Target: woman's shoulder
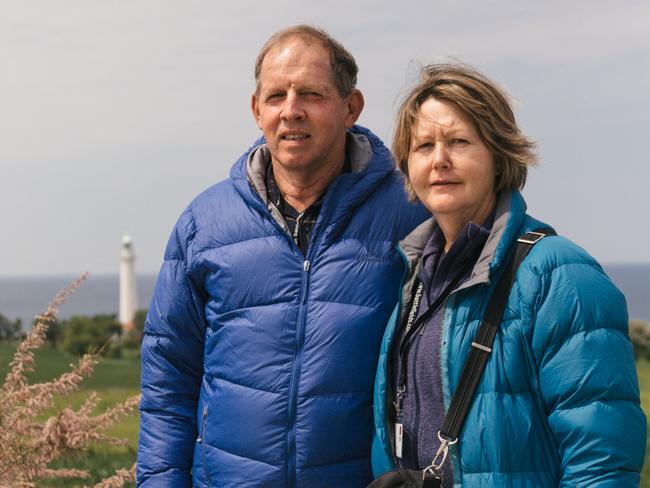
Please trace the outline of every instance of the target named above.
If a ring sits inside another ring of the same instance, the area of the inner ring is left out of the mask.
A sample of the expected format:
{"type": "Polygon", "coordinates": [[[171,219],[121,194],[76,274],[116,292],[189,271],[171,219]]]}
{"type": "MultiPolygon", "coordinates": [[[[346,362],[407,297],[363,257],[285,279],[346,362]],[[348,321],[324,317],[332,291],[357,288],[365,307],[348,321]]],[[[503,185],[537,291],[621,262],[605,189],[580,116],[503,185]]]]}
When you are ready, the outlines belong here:
{"type": "MultiPolygon", "coordinates": [[[[602,272],[602,268],[595,258],[588,253],[585,249],[560,233],[553,235],[549,235],[536,243],[522,264],[528,270],[538,276],[540,276],[560,271],[563,268],[575,268],[588,267],[593,268],[602,272]]],[[[549,226],[529,217],[526,221],[523,226],[526,231],[533,229],[544,228],[553,229],[549,226]]]]}
{"type": "Polygon", "coordinates": [[[627,323],[627,314],[624,296],[608,276],[596,259],[580,246],[571,240],[561,235],[553,235],[541,239],[532,249],[521,265],[517,275],[516,284],[522,300],[533,314],[541,313],[556,316],[572,317],[575,322],[571,328],[576,330],[603,327],[623,330],[627,323]]]}

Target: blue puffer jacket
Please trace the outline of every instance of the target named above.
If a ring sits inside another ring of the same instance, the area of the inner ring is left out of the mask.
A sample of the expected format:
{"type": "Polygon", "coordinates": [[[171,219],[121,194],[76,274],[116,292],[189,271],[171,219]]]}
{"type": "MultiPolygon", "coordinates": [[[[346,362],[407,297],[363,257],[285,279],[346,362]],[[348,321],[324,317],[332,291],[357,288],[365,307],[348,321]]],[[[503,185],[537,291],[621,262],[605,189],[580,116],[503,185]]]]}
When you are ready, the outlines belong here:
{"type": "Polygon", "coordinates": [[[330,185],[312,235],[312,243],[305,258],[294,243],[274,206],[267,204],[263,180],[266,145],[257,144],[234,165],[229,179],[212,187],[195,199],[181,216],[169,242],[148,315],[142,349],[142,390],[140,443],[138,453],[138,487],[209,487],[363,487],[371,480],[372,388],[383,329],[397,298],[404,264],[394,245],[428,216],[423,208],[408,203],[388,151],[368,130],[354,127],[351,147],[352,171],[341,175],[330,185]]]}
{"type": "MultiPolygon", "coordinates": [[[[458,444],[451,449],[455,486],[479,487],[638,487],[646,442],[646,420],[639,404],[639,392],[632,348],[627,332],[627,316],[625,300],[600,267],[586,252],[566,239],[554,236],[545,238],[535,245],[519,269],[494,346],[458,444]]],[[[446,408],[457,385],[467,354],[494,286],[515,246],[517,237],[529,230],[546,226],[526,215],[526,206],[520,194],[505,192],[499,199],[494,226],[468,281],[451,294],[444,311],[440,351],[431,351],[440,357],[444,400],[446,408]]],[[[376,476],[394,466],[389,429],[392,411],[386,411],[391,388],[387,388],[388,354],[397,323],[403,323],[423,247],[435,225],[431,220],[424,223],[400,244],[409,265],[405,278],[401,302],[390,319],[382,345],[375,387],[375,438],[373,444],[373,468],[376,476]]]]}

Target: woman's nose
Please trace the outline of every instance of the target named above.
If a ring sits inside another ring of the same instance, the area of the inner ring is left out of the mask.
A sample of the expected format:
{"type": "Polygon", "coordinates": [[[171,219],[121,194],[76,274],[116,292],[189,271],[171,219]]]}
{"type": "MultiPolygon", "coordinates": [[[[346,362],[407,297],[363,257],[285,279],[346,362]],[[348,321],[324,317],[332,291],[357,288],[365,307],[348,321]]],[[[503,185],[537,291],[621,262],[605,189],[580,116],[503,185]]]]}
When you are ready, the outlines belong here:
{"type": "Polygon", "coordinates": [[[433,155],[433,167],[437,169],[447,167],[450,165],[449,154],[447,144],[441,141],[436,143],[434,148],[433,155]]]}

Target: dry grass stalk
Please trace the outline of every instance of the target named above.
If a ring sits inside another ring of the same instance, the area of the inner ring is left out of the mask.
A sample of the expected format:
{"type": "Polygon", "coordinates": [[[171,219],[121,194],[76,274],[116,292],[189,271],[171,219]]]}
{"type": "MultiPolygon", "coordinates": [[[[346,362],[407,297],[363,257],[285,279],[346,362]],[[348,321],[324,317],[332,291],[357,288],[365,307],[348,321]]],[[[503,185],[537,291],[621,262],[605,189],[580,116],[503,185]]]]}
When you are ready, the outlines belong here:
{"type": "MultiPolygon", "coordinates": [[[[66,454],[86,450],[92,443],[125,444],[124,440],[108,437],[103,433],[124,416],[133,412],[139,404],[140,395],[136,395],[112,407],[100,415],[92,415],[99,402],[97,395],[93,392],[77,411],[66,407],[43,422],[36,418],[45,410],[52,408],[55,396],[64,396],[78,390],[83,379],[91,375],[99,359],[97,353],[86,354],[67,372],[48,382],[30,385],[26,375],[34,369],[34,350],[43,345],[48,327],[56,318],[59,309],[69,295],[81,285],[86,278],[85,274],[58,293],[44,314],[37,317],[31,331],[18,347],[10,366],[10,370],[0,388],[0,445],[3,449],[3,455],[0,459],[0,488],[33,487],[38,480],[46,478],[86,478],[89,474],[83,470],[69,469],[52,469],[48,467],[51,462],[66,454]]],[[[104,487],[120,487],[128,480],[134,480],[135,472],[133,467],[131,470],[119,470],[116,474],[96,486],[104,487]]]]}
{"type": "Polygon", "coordinates": [[[112,476],[95,485],[93,488],[120,488],[126,483],[131,483],[135,482],[136,474],[136,464],[134,463],[130,470],[122,469],[119,470],[112,476]]]}
{"type": "MultiPolygon", "coordinates": [[[[27,383],[26,373],[33,371],[34,359],[33,351],[41,346],[45,340],[45,335],[49,326],[56,318],[59,309],[63,304],[69,295],[71,294],[87,279],[88,273],[84,273],[70,284],[59,291],[55,297],[50,303],[45,313],[34,318],[35,322],[30,332],[18,347],[10,366],[10,370],[2,387],[2,393],[10,393],[26,385],[27,383]]],[[[2,403],[0,403],[0,408],[2,408],[2,403]]]]}

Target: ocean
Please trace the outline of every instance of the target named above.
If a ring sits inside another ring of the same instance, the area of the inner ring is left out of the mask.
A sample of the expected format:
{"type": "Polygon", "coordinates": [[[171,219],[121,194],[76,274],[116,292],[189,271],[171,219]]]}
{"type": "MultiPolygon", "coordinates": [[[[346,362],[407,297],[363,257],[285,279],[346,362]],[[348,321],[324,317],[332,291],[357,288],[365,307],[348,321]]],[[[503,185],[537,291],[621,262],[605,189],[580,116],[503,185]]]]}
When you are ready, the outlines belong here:
{"type": "MultiPolygon", "coordinates": [[[[0,314],[12,319],[21,318],[24,328],[29,327],[34,316],[45,311],[49,302],[58,290],[73,280],[75,276],[52,276],[48,277],[0,277],[0,314]]],[[[91,275],[87,280],[66,302],[60,310],[59,317],[66,318],[75,315],[118,314],[118,275],[91,275]]],[[[622,291],[626,297],[630,318],[650,322],[650,263],[644,264],[613,264],[604,266],[607,273],[622,291]]],[[[155,284],[156,274],[140,274],[137,280],[137,287],[139,308],[146,309],[149,305],[155,284]]]]}
{"type": "MultiPolygon", "coordinates": [[[[0,314],[13,320],[20,318],[23,324],[23,330],[31,325],[34,316],[44,312],[47,308],[48,304],[59,290],[73,281],[77,277],[71,276],[23,277],[0,277],[0,314]]],[[[119,279],[117,275],[90,275],[84,283],[68,298],[59,311],[59,318],[68,318],[74,315],[118,314],[119,308],[119,279]]],[[[156,274],[142,274],[137,277],[138,309],[147,309],[153,293],[156,278],[156,274]]]]}

